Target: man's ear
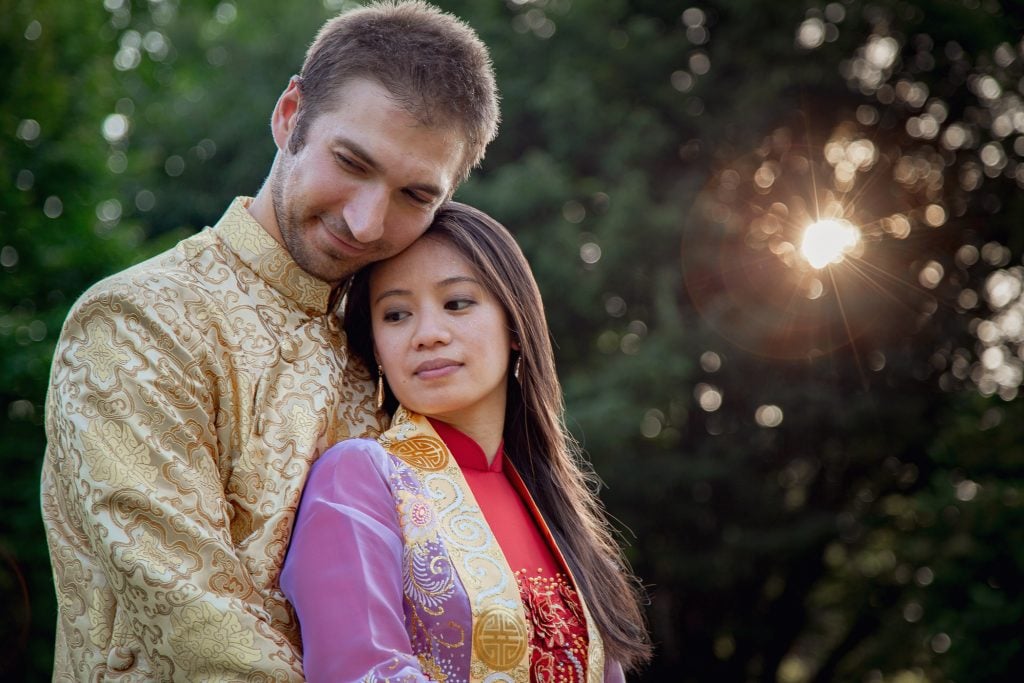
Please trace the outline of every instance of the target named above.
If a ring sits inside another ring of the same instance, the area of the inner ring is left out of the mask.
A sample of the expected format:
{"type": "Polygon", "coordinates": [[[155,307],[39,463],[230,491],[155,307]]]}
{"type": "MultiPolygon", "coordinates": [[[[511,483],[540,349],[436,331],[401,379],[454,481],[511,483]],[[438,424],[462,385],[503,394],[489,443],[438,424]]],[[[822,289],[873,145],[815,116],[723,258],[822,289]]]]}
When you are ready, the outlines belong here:
{"type": "Polygon", "coordinates": [[[273,111],[271,124],[273,136],[277,148],[283,151],[287,149],[287,145],[292,132],[294,130],[301,102],[300,82],[297,76],[293,76],[290,80],[288,85],[278,100],[273,111]]]}

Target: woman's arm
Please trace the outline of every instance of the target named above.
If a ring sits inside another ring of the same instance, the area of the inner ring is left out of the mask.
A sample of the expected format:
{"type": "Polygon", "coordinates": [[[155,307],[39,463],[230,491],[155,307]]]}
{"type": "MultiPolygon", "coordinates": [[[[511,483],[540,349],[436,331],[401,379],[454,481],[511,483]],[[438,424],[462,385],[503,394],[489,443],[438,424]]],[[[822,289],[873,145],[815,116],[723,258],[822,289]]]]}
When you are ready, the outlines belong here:
{"type": "Polygon", "coordinates": [[[387,454],[373,441],[349,440],[329,450],[315,463],[305,488],[281,578],[282,589],[297,611],[302,633],[304,671],[308,681],[337,683],[366,680],[427,681],[412,650],[403,612],[402,541],[394,497],[387,479],[387,454]]]}
{"type": "Polygon", "coordinates": [[[619,662],[610,658],[606,658],[605,663],[604,683],[625,683],[625,679],[623,670],[619,662]]]}

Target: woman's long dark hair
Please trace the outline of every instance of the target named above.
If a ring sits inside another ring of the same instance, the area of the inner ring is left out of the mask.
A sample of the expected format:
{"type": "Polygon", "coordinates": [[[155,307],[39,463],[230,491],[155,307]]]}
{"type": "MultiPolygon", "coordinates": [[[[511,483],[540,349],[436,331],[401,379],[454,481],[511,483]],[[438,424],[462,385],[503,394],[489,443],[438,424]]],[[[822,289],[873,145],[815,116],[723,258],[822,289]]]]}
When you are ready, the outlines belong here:
{"type": "MultiPolygon", "coordinates": [[[[509,378],[504,435],[505,453],[520,474],[570,566],[603,640],[606,652],[630,671],[649,661],[652,654],[642,609],[639,583],[625,564],[600,501],[596,497],[597,478],[583,459],[578,445],[565,428],[563,395],[556,372],[553,351],[540,294],[526,258],[510,233],[499,223],[481,211],[457,202],[448,202],[440,208],[422,239],[436,239],[450,245],[475,267],[484,284],[504,308],[521,357],[520,380],[509,378]]],[[[355,274],[347,296],[345,322],[349,348],[376,374],[369,301],[369,281],[372,265],[355,274]]],[[[385,405],[391,412],[398,405],[389,391],[385,405]]]]}

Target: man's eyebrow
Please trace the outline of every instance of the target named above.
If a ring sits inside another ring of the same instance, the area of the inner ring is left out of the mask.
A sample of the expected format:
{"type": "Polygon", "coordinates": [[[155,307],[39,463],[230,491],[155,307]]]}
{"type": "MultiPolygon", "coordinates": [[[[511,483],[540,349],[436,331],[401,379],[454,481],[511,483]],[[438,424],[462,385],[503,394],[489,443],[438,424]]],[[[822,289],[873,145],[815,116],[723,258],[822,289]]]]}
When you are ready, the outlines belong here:
{"type": "MultiPolygon", "coordinates": [[[[378,172],[380,171],[380,165],[377,160],[372,156],[366,148],[350,138],[338,135],[332,139],[333,146],[343,146],[360,159],[360,161],[371,169],[378,172]]],[[[445,195],[445,191],[441,188],[431,183],[416,183],[409,186],[406,189],[425,193],[437,197],[441,197],[445,195]]]]}

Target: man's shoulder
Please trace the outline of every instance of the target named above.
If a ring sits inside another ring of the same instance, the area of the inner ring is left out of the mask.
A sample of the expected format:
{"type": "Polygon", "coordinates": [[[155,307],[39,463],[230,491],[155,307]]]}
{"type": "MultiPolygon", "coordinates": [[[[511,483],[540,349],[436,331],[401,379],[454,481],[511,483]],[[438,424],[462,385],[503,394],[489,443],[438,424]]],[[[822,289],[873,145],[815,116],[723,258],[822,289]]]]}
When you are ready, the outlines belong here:
{"type": "Polygon", "coordinates": [[[182,240],[174,246],[141,262],[105,277],[88,288],[78,299],[72,308],[71,313],[96,305],[109,306],[115,302],[144,302],[151,299],[166,299],[168,293],[179,292],[202,296],[205,291],[201,270],[196,268],[196,262],[202,258],[203,253],[212,250],[219,251],[217,238],[211,229],[206,229],[182,240]]]}

